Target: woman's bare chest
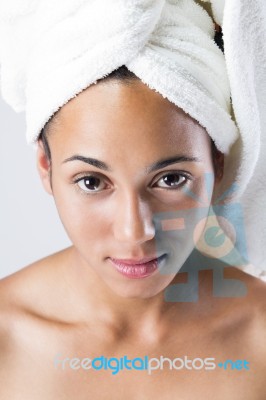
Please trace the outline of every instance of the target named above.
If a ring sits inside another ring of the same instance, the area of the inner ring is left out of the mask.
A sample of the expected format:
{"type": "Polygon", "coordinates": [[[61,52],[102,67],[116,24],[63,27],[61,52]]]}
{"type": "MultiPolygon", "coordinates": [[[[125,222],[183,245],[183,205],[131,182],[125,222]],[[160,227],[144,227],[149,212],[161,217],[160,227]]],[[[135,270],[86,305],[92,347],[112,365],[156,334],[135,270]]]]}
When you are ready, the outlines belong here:
{"type": "Polygon", "coordinates": [[[50,377],[52,384],[58,393],[63,393],[67,399],[87,399],[88,395],[96,399],[113,399],[118,400],[126,398],[130,400],[163,399],[167,400],[177,399],[188,400],[195,398],[202,400],[210,397],[220,400],[225,398],[247,400],[264,400],[261,379],[262,374],[261,366],[257,361],[257,355],[253,342],[249,342],[245,336],[237,338],[233,336],[225,340],[223,331],[215,337],[206,333],[206,338],[199,330],[198,334],[187,333],[187,337],[170,334],[168,340],[156,346],[144,343],[122,340],[120,344],[115,343],[111,344],[96,339],[95,336],[89,337],[86,344],[67,348],[61,348],[59,353],[54,351],[53,364],[53,371],[50,377]]]}
{"type": "MultiPolygon", "coordinates": [[[[140,369],[140,356],[135,364],[139,369],[130,367],[131,362],[134,363],[134,360],[127,360],[127,369],[118,369],[115,362],[115,358],[111,358],[112,368],[108,368],[108,361],[107,364],[107,369],[100,369],[100,363],[98,359],[95,363],[95,368],[84,370],[69,371],[59,378],[59,375],[56,380],[57,391],[63,393],[67,398],[72,399],[77,398],[86,400],[89,394],[92,398],[99,399],[108,400],[112,399],[117,400],[127,399],[131,400],[162,399],[168,400],[177,399],[188,400],[196,398],[202,400],[208,398],[214,398],[218,400],[227,398],[231,400],[264,400],[266,391],[263,398],[257,374],[253,370],[237,369],[230,367],[226,369],[217,368],[212,370],[189,368],[180,369],[182,361],[173,358],[174,365],[171,369],[169,359],[155,369],[159,362],[154,360],[157,358],[149,359],[151,369],[140,369]]],[[[198,368],[200,363],[198,358],[195,364],[198,368]]],[[[88,361],[85,366],[88,367],[88,361]]]]}
{"type": "Polygon", "coordinates": [[[215,329],[209,325],[204,328],[200,326],[183,330],[177,326],[169,332],[163,341],[152,343],[147,340],[137,340],[135,336],[123,337],[119,340],[113,340],[112,335],[103,329],[59,329],[43,328],[34,334],[31,329],[31,335],[21,335],[20,342],[16,343],[5,366],[7,379],[4,386],[6,398],[19,399],[24,398],[35,399],[37,395],[39,400],[84,399],[92,398],[105,400],[165,399],[177,399],[188,400],[195,398],[202,400],[211,397],[217,399],[266,400],[263,378],[266,372],[266,363],[264,363],[264,371],[255,337],[251,332],[258,332],[257,328],[252,325],[238,322],[234,327],[222,325],[215,329]]]}

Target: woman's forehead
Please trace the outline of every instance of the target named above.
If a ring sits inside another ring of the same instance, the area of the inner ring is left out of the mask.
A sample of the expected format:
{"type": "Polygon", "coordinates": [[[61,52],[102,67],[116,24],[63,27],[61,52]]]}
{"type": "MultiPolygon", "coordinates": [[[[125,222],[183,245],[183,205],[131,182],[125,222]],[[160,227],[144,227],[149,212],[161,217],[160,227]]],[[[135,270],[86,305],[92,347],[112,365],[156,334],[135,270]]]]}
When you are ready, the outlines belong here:
{"type": "Polygon", "coordinates": [[[140,81],[134,81],[127,84],[116,81],[110,81],[91,86],[62,107],[58,114],[55,126],[55,130],[64,133],[64,138],[68,140],[76,141],[86,136],[89,140],[93,137],[95,141],[110,140],[120,141],[119,139],[138,140],[142,142],[150,136],[155,144],[160,142],[177,138],[185,143],[190,143],[192,139],[198,141],[201,137],[208,136],[205,129],[199,125],[199,123],[192,118],[181,109],[166,99],[160,94],[149,88],[140,81]]]}

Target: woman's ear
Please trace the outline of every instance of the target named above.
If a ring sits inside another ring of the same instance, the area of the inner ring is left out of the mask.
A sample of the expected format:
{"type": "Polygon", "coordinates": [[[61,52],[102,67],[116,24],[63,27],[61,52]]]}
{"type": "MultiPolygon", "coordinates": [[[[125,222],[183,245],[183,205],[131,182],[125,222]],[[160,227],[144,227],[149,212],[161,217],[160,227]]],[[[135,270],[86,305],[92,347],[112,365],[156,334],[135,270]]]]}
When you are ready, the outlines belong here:
{"type": "Polygon", "coordinates": [[[42,140],[39,139],[37,145],[38,143],[36,155],[37,157],[36,161],[38,172],[42,182],[43,186],[47,193],[53,195],[51,177],[51,164],[45,152],[42,140]]]}

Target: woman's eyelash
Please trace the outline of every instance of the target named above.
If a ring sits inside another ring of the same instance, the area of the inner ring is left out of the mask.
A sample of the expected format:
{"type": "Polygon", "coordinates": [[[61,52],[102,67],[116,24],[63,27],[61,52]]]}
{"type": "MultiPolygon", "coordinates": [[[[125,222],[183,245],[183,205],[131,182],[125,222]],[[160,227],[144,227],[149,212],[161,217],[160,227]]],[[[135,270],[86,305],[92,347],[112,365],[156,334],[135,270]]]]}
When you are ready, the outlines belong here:
{"type": "MultiPolygon", "coordinates": [[[[104,179],[96,175],[92,174],[87,174],[85,175],[80,177],[76,179],[74,179],[73,184],[75,184],[80,192],[83,194],[88,195],[93,195],[97,193],[101,192],[105,189],[97,190],[90,190],[82,189],[79,184],[79,182],[83,182],[85,187],[85,181],[89,182],[90,180],[90,184],[95,187],[95,185],[100,184],[104,181],[104,179]]],[[[184,181],[175,185],[168,187],[167,186],[161,187],[161,189],[171,190],[171,191],[180,189],[183,186],[188,183],[188,181],[192,180],[192,179],[191,175],[187,173],[182,171],[183,172],[171,171],[173,172],[169,172],[165,173],[158,178],[155,182],[158,182],[163,179],[169,177],[177,176],[180,180],[181,177],[185,179],[184,181]]],[[[173,184],[173,179],[170,179],[170,186],[172,182],[173,184]]],[[[151,186],[154,187],[154,185],[151,186]]]]}
{"type": "MultiPolygon", "coordinates": [[[[161,177],[156,180],[156,182],[160,181],[160,180],[170,176],[178,176],[179,178],[181,177],[185,179],[186,180],[178,184],[178,185],[172,188],[170,187],[163,187],[163,189],[170,190],[176,190],[180,189],[180,187],[184,186],[188,181],[192,180],[192,176],[191,178],[190,174],[183,172],[178,172],[174,171],[176,172],[168,172],[163,175],[161,175],[161,177]]],[[[171,179],[170,182],[168,183],[171,183],[171,179]]]]}
{"type": "Polygon", "coordinates": [[[81,193],[86,195],[95,194],[102,191],[103,190],[90,190],[86,191],[85,189],[82,189],[78,183],[80,182],[84,182],[84,186],[87,179],[87,181],[91,180],[92,181],[91,183],[92,185],[103,181],[103,178],[99,177],[96,175],[91,175],[87,174],[74,180],[73,183],[76,184],[76,185],[78,189],[81,193]]]}

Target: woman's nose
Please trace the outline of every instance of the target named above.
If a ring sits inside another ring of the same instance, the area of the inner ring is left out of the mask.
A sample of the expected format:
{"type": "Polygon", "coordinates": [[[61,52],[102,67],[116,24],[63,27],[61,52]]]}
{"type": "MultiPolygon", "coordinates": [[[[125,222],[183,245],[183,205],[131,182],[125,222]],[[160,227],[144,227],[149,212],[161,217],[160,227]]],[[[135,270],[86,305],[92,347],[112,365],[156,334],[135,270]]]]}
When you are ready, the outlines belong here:
{"type": "Polygon", "coordinates": [[[148,203],[134,196],[130,198],[124,199],[119,205],[117,211],[115,216],[114,214],[114,226],[113,230],[115,239],[121,242],[124,242],[130,244],[140,244],[146,241],[153,239],[155,235],[155,227],[152,220],[152,212],[148,203]]]}

